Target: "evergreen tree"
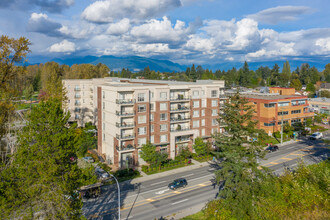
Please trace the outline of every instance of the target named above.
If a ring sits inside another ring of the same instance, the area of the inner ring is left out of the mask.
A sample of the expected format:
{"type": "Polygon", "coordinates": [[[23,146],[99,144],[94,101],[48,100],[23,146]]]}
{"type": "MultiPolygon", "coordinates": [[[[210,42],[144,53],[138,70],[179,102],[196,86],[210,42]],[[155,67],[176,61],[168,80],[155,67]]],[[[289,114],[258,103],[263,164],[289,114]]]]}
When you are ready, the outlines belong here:
{"type": "Polygon", "coordinates": [[[79,179],[81,173],[77,165],[76,155],[77,143],[74,128],[68,126],[67,122],[70,117],[69,113],[64,113],[61,107],[61,101],[50,99],[46,102],[42,102],[37,106],[33,108],[31,113],[28,118],[28,122],[19,136],[17,150],[12,157],[11,163],[6,169],[1,172],[0,195],[0,211],[3,217],[9,219],[35,219],[39,217],[49,219],[76,219],[80,217],[82,203],[75,191],[80,186],[79,179]]]}
{"type": "Polygon", "coordinates": [[[264,131],[256,129],[257,122],[252,119],[254,111],[251,105],[249,105],[247,100],[239,96],[239,92],[230,98],[230,102],[226,103],[223,114],[220,114],[219,123],[224,125],[225,130],[228,134],[220,133],[215,136],[216,145],[219,150],[218,157],[222,158],[221,169],[215,172],[218,183],[221,183],[221,189],[218,194],[220,201],[218,210],[223,208],[231,211],[230,216],[239,219],[245,219],[249,218],[253,219],[255,200],[254,194],[258,191],[258,186],[262,183],[264,172],[258,169],[257,157],[263,157],[264,153],[262,143],[266,135],[264,131]],[[247,141],[247,137],[256,139],[252,141],[247,141]]]}
{"type": "Polygon", "coordinates": [[[197,74],[194,63],[191,68],[190,74],[189,78],[193,80],[195,82],[197,78],[197,74]]]}

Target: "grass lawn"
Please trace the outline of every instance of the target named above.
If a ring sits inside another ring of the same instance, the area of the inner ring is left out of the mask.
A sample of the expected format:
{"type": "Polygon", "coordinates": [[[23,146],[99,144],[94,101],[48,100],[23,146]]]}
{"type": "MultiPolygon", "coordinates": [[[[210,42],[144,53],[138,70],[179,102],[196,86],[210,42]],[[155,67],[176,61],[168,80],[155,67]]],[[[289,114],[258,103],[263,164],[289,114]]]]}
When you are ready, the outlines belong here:
{"type": "Polygon", "coordinates": [[[190,215],[180,219],[181,220],[203,220],[205,219],[204,215],[202,211],[198,212],[192,215],[190,215]]]}

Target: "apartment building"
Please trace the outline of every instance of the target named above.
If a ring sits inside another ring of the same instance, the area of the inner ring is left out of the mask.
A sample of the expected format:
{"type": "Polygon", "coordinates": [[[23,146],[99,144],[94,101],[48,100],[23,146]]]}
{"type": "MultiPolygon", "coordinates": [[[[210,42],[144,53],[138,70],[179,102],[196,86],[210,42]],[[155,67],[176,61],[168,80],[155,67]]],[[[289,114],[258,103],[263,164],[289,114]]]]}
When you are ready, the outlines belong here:
{"type": "Polygon", "coordinates": [[[312,98],[308,99],[309,103],[309,105],[314,112],[319,113],[324,113],[330,115],[330,98],[320,97],[318,98],[312,98]]]}
{"type": "Polygon", "coordinates": [[[157,146],[158,150],[167,152],[170,158],[174,158],[183,148],[187,147],[192,151],[193,142],[196,137],[200,136],[209,141],[213,132],[222,132],[216,120],[225,100],[224,91],[224,81],[199,80],[195,82],[187,82],[165,81],[130,79],[114,78],[106,78],[102,79],[80,80],[63,80],[68,92],[69,102],[67,108],[74,116],[70,120],[77,120],[81,126],[88,121],[98,125],[98,153],[104,157],[106,161],[119,167],[136,166],[145,163],[139,156],[140,147],[148,141],[157,146]],[[75,101],[80,101],[78,107],[75,101]],[[76,98],[77,93],[82,97],[76,98]],[[84,110],[84,115],[79,111],[84,110]]]}
{"type": "Polygon", "coordinates": [[[304,122],[308,118],[312,118],[314,115],[313,111],[309,108],[308,100],[308,96],[295,95],[295,89],[291,88],[271,87],[269,89],[269,93],[243,93],[242,96],[248,99],[250,102],[249,104],[253,105],[256,113],[254,119],[258,120],[258,128],[266,131],[270,135],[274,132],[281,131],[281,125],[287,123],[291,125],[298,122],[304,122]]]}

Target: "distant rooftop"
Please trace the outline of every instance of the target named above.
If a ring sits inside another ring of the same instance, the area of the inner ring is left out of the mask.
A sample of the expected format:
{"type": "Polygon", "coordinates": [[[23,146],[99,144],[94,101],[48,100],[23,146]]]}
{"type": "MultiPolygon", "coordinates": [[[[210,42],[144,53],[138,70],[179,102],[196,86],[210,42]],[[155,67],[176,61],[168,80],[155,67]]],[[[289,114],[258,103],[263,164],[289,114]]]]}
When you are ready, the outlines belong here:
{"type": "Polygon", "coordinates": [[[322,83],[320,87],[320,88],[329,89],[330,89],[330,83],[322,83]]]}
{"type": "Polygon", "coordinates": [[[314,102],[312,101],[317,102],[323,102],[330,103],[330,98],[320,97],[316,98],[309,98],[309,101],[311,101],[314,102]]]}

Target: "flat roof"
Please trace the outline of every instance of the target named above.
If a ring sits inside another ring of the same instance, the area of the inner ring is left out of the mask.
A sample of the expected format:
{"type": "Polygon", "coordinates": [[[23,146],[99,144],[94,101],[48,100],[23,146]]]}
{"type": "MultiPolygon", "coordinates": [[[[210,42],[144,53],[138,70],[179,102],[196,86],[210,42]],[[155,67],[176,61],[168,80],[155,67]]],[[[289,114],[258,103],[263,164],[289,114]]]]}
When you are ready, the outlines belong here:
{"type": "Polygon", "coordinates": [[[262,94],[241,94],[242,97],[249,98],[265,100],[270,100],[287,99],[296,99],[294,98],[301,99],[307,99],[307,97],[306,96],[296,95],[278,95],[280,94],[273,95],[265,93],[260,93],[262,94]]]}

